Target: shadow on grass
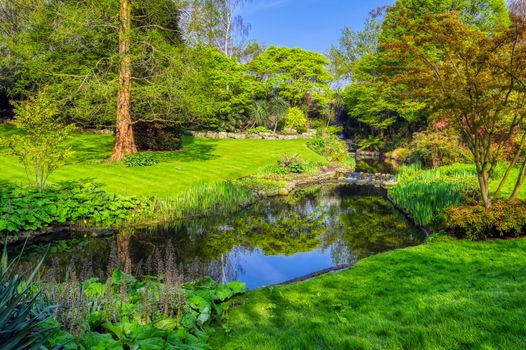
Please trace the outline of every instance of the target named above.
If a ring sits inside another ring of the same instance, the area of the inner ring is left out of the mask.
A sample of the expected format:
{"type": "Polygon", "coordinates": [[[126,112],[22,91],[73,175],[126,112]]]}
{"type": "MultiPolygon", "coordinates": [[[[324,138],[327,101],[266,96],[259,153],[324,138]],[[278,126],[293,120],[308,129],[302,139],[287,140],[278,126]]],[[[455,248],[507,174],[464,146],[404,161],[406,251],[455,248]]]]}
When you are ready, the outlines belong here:
{"type": "Polygon", "coordinates": [[[491,348],[524,349],[524,326],[519,320],[524,319],[526,303],[522,292],[526,284],[525,261],[517,258],[524,248],[524,240],[510,243],[498,242],[499,247],[489,243],[469,243],[459,242],[435,245],[426,249],[411,249],[377,257],[355,268],[341,274],[329,275],[310,281],[282,287],[270,287],[245,296],[244,304],[233,310],[228,327],[231,332],[215,345],[222,346],[226,343],[236,349],[266,349],[305,348],[305,340],[318,349],[385,348],[430,349],[491,348]],[[258,347],[254,345],[265,339],[258,347]],[[236,319],[244,321],[236,324],[236,319]]]}
{"type": "Polygon", "coordinates": [[[114,143],[114,138],[110,135],[97,135],[74,135],[68,142],[72,149],[75,153],[73,159],[75,163],[90,161],[101,161],[107,159],[111,154],[114,143]]]}
{"type": "Polygon", "coordinates": [[[221,157],[213,153],[216,150],[218,141],[213,139],[198,139],[191,137],[183,137],[183,147],[180,151],[174,152],[164,152],[159,154],[159,159],[167,161],[179,161],[186,162],[214,160],[221,157]]]}

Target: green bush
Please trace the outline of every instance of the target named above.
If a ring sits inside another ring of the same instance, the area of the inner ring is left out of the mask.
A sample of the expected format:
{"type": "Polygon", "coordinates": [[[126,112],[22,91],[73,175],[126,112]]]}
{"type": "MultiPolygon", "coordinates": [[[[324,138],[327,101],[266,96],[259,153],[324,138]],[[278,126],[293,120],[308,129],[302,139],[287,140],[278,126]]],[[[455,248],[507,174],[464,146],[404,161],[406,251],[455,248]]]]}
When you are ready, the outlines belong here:
{"type": "Polygon", "coordinates": [[[447,210],[447,222],[451,230],[456,234],[471,240],[482,240],[487,238],[508,237],[518,237],[526,229],[526,201],[496,201],[489,209],[481,205],[471,206],[456,206],[452,207],[447,210]]]}
{"type": "Polygon", "coordinates": [[[260,134],[269,133],[273,133],[272,131],[264,127],[260,126],[257,127],[248,129],[246,131],[247,134],[260,134]]]}
{"type": "Polygon", "coordinates": [[[378,136],[369,135],[365,138],[359,141],[359,145],[358,145],[360,150],[368,150],[379,151],[384,147],[385,143],[382,137],[378,135],[378,136]]]}
{"type": "Polygon", "coordinates": [[[154,151],[174,151],[180,149],[182,145],[182,131],[179,127],[158,123],[153,123],[141,122],[135,124],[133,128],[134,130],[135,141],[139,150],[154,151]]]}
{"type": "Polygon", "coordinates": [[[348,149],[347,144],[335,135],[326,133],[318,136],[307,143],[308,147],[315,152],[325,157],[329,162],[341,164],[346,162],[349,157],[349,153],[348,149]]]}
{"type": "Polygon", "coordinates": [[[440,130],[438,131],[426,131],[414,134],[410,147],[411,151],[410,157],[429,166],[437,167],[444,165],[449,165],[461,162],[465,162],[470,159],[469,151],[461,144],[458,134],[445,130],[440,130]]]}
{"type": "Polygon", "coordinates": [[[307,119],[304,112],[300,108],[296,107],[290,107],[285,117],[285,128],[290,129],[295,129],[299,133],[306,132],[307,119]]]}
{"type": "Polygon", "coordinates": [[[298,155],[284,155],[278,162],[279,167],[285,169],[287,173],[292,173],[299,174],[304,173],[307,169],[307,165],[305,161],[298,155]]]}
{"type": "Polygon", "coordinates": [[[127,155],[124,160],[125,166],[128,167],[139,167],[152,166],[158,163],[159,163],[159,159],[158,159],[156,154],[147,152],[141,152],[135,154],[127,155]]]}
{"type": "Polygon", "coordinates": [[[149,210],[145,203],[135,198],[127,198],[108,193],[101,189],[99,185],[90,182],[82,183],[69,182],[50,188],[44,192],[38,192],[25,188],[7,185],[0,188],[0,234],[16,234],[21,231],[34,231],[55,224],[75,223],[80,221],[93,223],[99,225],[108,226],[132,220],[136,212],[144,212],[149,210]]]}

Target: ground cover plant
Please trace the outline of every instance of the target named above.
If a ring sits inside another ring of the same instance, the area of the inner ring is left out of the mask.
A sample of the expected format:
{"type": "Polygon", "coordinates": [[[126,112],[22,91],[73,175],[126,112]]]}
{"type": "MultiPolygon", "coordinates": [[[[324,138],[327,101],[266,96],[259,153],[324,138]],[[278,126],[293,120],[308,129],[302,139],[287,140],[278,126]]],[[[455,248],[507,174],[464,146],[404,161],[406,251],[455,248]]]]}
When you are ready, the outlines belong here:
{"type": "Polygon", "coordinates": [[[87,181],[85,182],[72,182],[59,184],[41,192],[23,187],[13,186],[9,184],[2,184],[0,191],[0,235],[16,236],[20,231],[35,231],[52,225],[73,224],[108,226],[132,221],[137,217],[152,215],[152,210],[148,203],[133,197],[124,197],[109,193],[101,189],[101,186],[93,182],[87,181]]]}
{"type": "Polygon", "coordinates": [[[147,277],[138,279],[117,269],[107,281],[100,281],[95,277],[82,282],[72,280],[49,286],[47,292],[58,305],[53,324],[56,329],[52,335],[47,337],[46,345],[53,347],[65,344],[67,349],[207,349],[208,326],[213,320],[221,318],[228,305],[226,302],[235,295],[245,292],[245,284],[237,282],[220,285],[210,279],[186,283],[169,274],[157,277],[147,277]]]}
{"type": "Polygon", "coordinates": [[[309,281],[278,287],[269,287],[250,292],[236,302],[240,305],[228,312],[228,321],[211,336],[212,348],[233,349],[402,349],[449,349],[470,348],[523,349],[526,344],[524,337],[526,330],[523,320],[526,316],[526,305],[523,296],[526,285],[523,254],[526,247],[526,240],[483,242],[456,241],[449,238],[439,238],[432,243],[378,255],[362,260],[353,268],[344,272],[326,275],[309,281]]]}
{"type": "Polygon", "coordinates": [[[0,309],[2,316],[0,320],[0,350],[37,349],[157,349],[207,349],[207,329],[213,320],[221,318],[228,306],[227,301],[234,296],[244,292],[245,286],[241,281],[220,285],[210,279],[186,282],[178,272],[172,256],[157,262],[158,276],[144,276],[139,279],[116,268],[106,280],[100,281],[97,277],[79,281],[75,273],[68,273],[64,276],[48,273],[44,278],[40,278],[40,269],[44,256],[28,275],[21,271],[20,255],[12,261],[8,261],[7,246],[4,247],[0,262],[0,309]]]}

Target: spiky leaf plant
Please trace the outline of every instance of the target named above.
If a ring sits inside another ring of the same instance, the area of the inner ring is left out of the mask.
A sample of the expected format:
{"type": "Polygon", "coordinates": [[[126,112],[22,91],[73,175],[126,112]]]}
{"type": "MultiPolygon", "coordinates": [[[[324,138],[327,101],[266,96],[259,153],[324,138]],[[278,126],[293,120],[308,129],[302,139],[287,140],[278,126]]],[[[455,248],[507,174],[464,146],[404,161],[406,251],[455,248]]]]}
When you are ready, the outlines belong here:
{"type": "Polygon", "coordinates": [[[7,251],[7,242],[4,242],[4,247],[2,255],[0,259],[0,350],[10,350],[41,349],[48,336],[54,331],[54,328],[48,327],[45,324],[53,315],[55,307],[47,304],[44,299],[39,288],[33,282],[43,260],[42,259],[38,265],[27,279],[21,273],[17,272],[17,265],[20,259],[20,255],[9,263],[7,251]]]}

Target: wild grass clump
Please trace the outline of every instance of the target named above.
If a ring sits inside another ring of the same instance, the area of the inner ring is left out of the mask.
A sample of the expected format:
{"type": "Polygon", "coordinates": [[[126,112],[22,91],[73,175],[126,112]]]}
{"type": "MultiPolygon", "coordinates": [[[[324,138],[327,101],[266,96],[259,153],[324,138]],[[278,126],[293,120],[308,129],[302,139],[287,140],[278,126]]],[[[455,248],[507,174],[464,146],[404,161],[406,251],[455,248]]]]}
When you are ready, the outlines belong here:
{"type": "Polygon", "coordinates": [[[476,189],[476,185],[475,169],[471,166],[458,164],[434,169],[423,170],[420,165],[412,165],[402,167],[397,178],[399,184],[388,192],[392,200],[412,216],[414,221],[419,225],[424,225],[435,224],[441,221],[443,214],[447,208],[464,203],[476,189]]]}
{"type": "Polygon", "coordinates": [[[251,190],[232,182],[216,182],[214,183],[205,183],[196,185],[181,193],[172,199],[165,202],[164,206],[171,217],[176,219],[189,218],[213,214],[215,215],[228,214],[238,209],[251,203],[255,200],[256,196],[251,190]]]}

